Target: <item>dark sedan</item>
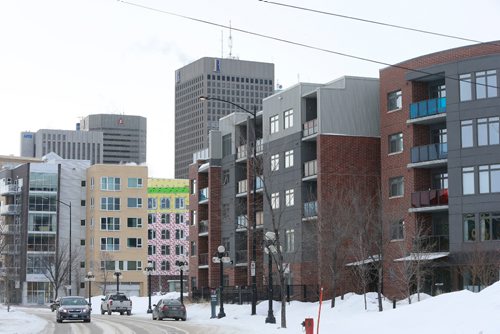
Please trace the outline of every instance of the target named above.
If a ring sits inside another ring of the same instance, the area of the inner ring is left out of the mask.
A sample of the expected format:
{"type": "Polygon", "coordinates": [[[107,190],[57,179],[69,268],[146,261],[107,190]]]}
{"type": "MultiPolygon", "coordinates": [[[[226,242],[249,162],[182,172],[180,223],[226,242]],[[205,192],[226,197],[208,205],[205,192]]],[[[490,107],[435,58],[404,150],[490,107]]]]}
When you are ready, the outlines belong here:
{"type": "Polygon", "coordinates": [[[162,320],[165,318],[171,318],[177,320],[182,319],[180,320],[185,321],[187,317],[186,309],[184,305],[178,300],[174,299],[161,299],[158,303],[153,305],[154,306],[152,314],[152,320],[162,320]]]}
{"type": "Polygon", "coordinates": [[[85,322],[90,322],[91,318],[91,309],[86,299],[82,297],[76,296],[69,296],[65,297],[61,297],[59,300],[59,306],[56,311],[56,320],[59,324],[65,320],[82,320],[85,322]]]}

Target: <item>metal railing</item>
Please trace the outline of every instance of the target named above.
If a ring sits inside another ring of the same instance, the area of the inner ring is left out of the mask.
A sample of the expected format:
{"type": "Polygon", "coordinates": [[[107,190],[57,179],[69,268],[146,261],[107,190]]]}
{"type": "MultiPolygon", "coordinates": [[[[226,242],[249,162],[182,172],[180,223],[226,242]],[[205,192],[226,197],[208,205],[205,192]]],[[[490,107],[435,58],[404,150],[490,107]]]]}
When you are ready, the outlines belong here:
{"type": "Polygon", "coordinates": [[[237,217],[236,225],[236,229],[246,229],[248,226],[248,220],[246,216],[245,215],[241,215],[237,217]]]}
{"type": "Polygon", "coordinates": [[[0,187],[0,195],[11,194],[13,194],[21,192],[21,187],[17,184],[5,184],[1,186],[0,187]]]}
{"type": "Polygon", "coordinates": [[[446,113],[446,97],[437,98],[433,99],[425,100],[410,104],[410,119],[414,119],[422,117],[430,116],[442,113],[446,113]]]}
{"type": "Polygon", "coordinates": [[[317,175],[317,159],[309,161],[305,163],[304,164],[304,177],[308,177],[317,175]]]}
{"type": "Polygon", "coordinates": [[[242,159],[247,157],[247,145],[245,144],[246,145],[241,145],[237,147],[237,159],[242,159]]]}
{"type": "Polygon", "coordinates": [[[209,228],[208,224],[208,220],[203,220],[199,222],[198,231],[199,234],[206,233],[208,233],[209,228]]]}
{"type": "Polygon", "coordinates": [[[199,195],[198,201],[201,202],[209,199],[209,189],[208,187],[206,188],[201,189],[200,188],[199,195]]]}
{"type": "Polygon", "coordinates": [[[9,215],[15,214],[19,214],[20,212],[20,205],[14,204],[9,204],[7,205],[2,205],[0,208],[0,214],[11,214],[9,215]]]}
{"type": "Polygon", "coordinates": [[[417,238],[413,239],[413,246],[415,251],[428,252],[444,252],[449,251],[449,235],[432,235],[430,236],[424,236],[417,238]]]}
{"type": "Polygon", "coordinates": [[[447,159],[448,150],[447,143],[436,143],[422,146],[412,147],[411,150],[411,162],[414,163],[430,161],[436,160],[447,159]]]}
{"type": "Polygon", "coordinates": [[[318,133],[318,121],[317,119],[313,119],[313,120],[306,122],[303,125],[303,137],[311,136],[312,135],[318,133]]]}
{"type": "Polygon", "coordinates": [[[413,208],[428,207],[437,206],[448,205],[448,189],[432,189],[430,190],[415,192],[411,194],[411,204],[413,208]]]}
{"type": "Polygon", "coordinates": [[[317,216],[317,201],[310,201],[312,202],[308,202],[304,203],[304,207],[303,216],[304,218],[308,218],[317,216]]]}

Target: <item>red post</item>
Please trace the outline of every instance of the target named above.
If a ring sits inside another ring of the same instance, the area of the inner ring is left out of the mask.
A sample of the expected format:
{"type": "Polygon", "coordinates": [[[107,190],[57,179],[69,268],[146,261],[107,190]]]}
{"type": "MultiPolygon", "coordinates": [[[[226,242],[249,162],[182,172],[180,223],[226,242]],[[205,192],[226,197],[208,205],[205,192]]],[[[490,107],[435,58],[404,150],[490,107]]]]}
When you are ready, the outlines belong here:
{"type": "Polygon", "coordinates": [[[322,286],[320,290],[319,307],[318,315],[317,328],[317,332],[315,333],[319,334],[320,317],[321,313],[322,302],[323,294],[323,289],[322,286]]]}

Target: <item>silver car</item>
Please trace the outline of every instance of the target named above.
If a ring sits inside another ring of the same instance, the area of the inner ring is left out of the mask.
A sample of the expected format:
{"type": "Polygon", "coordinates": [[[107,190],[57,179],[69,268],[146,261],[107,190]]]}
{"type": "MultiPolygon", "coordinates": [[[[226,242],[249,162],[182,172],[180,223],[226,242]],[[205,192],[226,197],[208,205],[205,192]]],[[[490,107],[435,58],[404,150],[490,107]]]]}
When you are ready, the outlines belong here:
{"type": "Polygon", "coordinates": [[[91,322],[91,309],[86,299],[82,297],[78,296],[69,296],[65,297],[61,297],[59,300],[59,304],[56,312],[56,322],[61,323],[65,320],[82,320],[85,322],[91,322]]]}
{"type": "Polygon", "coordinates": [[[185,321],[187,317],[186,307],[178,300],[174,299],[161,299],[158,303],[153,305],[152,320],[162,320],[165,318],[172,318],[176,320],[176,321],[180,319],[183,321],[185,321]]]}

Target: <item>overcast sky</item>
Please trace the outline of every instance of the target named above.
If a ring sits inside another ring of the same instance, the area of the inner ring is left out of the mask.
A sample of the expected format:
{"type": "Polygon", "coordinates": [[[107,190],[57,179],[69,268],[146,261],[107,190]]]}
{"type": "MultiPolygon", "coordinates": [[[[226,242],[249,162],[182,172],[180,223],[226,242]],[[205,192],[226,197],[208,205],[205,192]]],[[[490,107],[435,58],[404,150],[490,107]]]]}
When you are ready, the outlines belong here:
{"type": "MultiPolygon", "coordinates": [[[[204,56],[229,57],[229,30],[141,8],[115,0],[0,0],[0,155],[19,155],[20,131],[35,131],[42,128],[73,129],[82,116],[99,113],[120,113],[145,116],[148,120],[148,137],[147,158],[151,177],[174,178],[174,70],[204,56]]],[[[282,7],[254,0],[129,0],[134,3],[195,18],[250,31],[392,64],[428,53],[469,44],[463,41],[412,32],[282,7]]],[[[500,40],[500,0],[421,0],[417,1],[383,0],[281,0],[285,3],[468,38],[483,41],[500,40]]],[[[286,88],[300,81],[325,83],[343,75],[376,77],[383,66],[232,31],[232,56],[244,60],[271,62],[275,64],[275,81],[286,88]]]]}

